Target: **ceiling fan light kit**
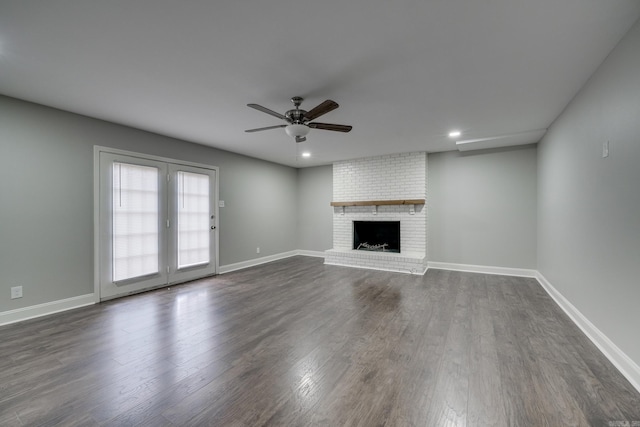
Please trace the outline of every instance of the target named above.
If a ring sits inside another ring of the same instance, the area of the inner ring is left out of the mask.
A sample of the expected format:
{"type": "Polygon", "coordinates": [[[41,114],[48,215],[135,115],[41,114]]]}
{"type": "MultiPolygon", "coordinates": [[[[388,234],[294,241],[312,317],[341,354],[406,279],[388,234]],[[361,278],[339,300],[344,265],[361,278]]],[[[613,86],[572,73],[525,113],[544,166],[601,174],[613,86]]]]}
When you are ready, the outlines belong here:
{"type": "Polygon", "coordinates": [[[327,100],[323,102],[308,112],[299,108],[304,98],[296,97],[290,98],[295,108],[287,111],[284,115],[257,104],[246,104],[251,108],[258,110],[278,118],[287,122],[286,124],[271,126],[246,130],[245,132],[254,132],[279,128],[284,128],[287,135],[294,138],[296,142],[302,142],[306,141],[306,136],[309,132],[311,128],[324,130],[328,130],[347,133],[352,129],[353,126],[334,124],[311,122],[313,120],[339,107],[335,101],[327,100]]]}
{"type": "Polygon", "coordinates": [[[291,137],[303,137],[307,135],[309,133],[310,129],[309,127],[303,124],[291,124],[285,127],[285,132],[291,137]]]}

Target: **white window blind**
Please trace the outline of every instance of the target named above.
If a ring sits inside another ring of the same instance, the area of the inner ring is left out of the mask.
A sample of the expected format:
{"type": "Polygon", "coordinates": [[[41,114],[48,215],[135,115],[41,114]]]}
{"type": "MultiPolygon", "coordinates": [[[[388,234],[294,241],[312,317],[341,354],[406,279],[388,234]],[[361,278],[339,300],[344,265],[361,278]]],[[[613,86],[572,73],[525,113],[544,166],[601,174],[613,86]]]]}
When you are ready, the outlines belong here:
{"type": "Polygon", "coordinates": [[[210,183],[208,175],[179,171],[177,175],[177,187],[178,237],[177,242],[178,268],[182,268],[209,263],[210,259],[210,206],[209,193],[210,183]]]}
{"type": "Polygon", "coordinates": [[[158,220],[159,216],[158,195],[158,169],[154,167],[143,166],[113,162],[113,193],[112,208],[113,228],[112,233],[113,263],[113,281],[115,282],[157,273],[159,269],[159,239],[158,220]]]}

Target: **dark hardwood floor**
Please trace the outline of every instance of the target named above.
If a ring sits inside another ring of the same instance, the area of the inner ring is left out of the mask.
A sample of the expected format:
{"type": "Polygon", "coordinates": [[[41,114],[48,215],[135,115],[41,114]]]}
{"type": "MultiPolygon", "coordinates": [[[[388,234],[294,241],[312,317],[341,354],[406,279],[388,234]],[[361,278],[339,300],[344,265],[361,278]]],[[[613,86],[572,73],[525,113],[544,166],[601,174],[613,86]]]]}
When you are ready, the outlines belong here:
{"type": "Polygon", "coordinates": [[[423,277],[322,265],[322,259],[298,257],[0,328],[0,426],[26,425],[273,426],[609,426],[640,421],[640,395],[565,315],[534,279],[432,270],[423,277]]]}

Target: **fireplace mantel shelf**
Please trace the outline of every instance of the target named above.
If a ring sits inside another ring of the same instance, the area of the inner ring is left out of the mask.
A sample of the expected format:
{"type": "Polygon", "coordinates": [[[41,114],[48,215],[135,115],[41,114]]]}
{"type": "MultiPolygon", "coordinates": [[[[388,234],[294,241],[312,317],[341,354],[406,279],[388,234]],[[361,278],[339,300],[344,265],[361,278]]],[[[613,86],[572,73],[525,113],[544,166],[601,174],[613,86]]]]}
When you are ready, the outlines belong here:
{"type": "Polygon", "coordinates": [[[426,201],[425,199],[402,199],[400,200],[381,200],[359,201],[337,202],[331,202],[330,205],[334,207],[357,206],[370,206],[393,205],[424,205],[426,201]]]}

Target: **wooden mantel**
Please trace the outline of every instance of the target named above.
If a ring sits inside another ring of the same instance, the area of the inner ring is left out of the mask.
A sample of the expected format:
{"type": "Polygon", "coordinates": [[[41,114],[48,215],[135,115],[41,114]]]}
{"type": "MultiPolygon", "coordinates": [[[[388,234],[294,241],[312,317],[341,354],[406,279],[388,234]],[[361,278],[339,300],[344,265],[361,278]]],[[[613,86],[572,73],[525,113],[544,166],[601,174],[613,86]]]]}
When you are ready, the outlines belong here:
{"type": "Polygon", "coordinates": [[[360,201],[338,202],[331,202],[330,205],[334,207],[357,206],[370,206],[393,205],[424,205],[426,201],[425,199],[402,199],[400,200],[382,200],[360,201]]]}

